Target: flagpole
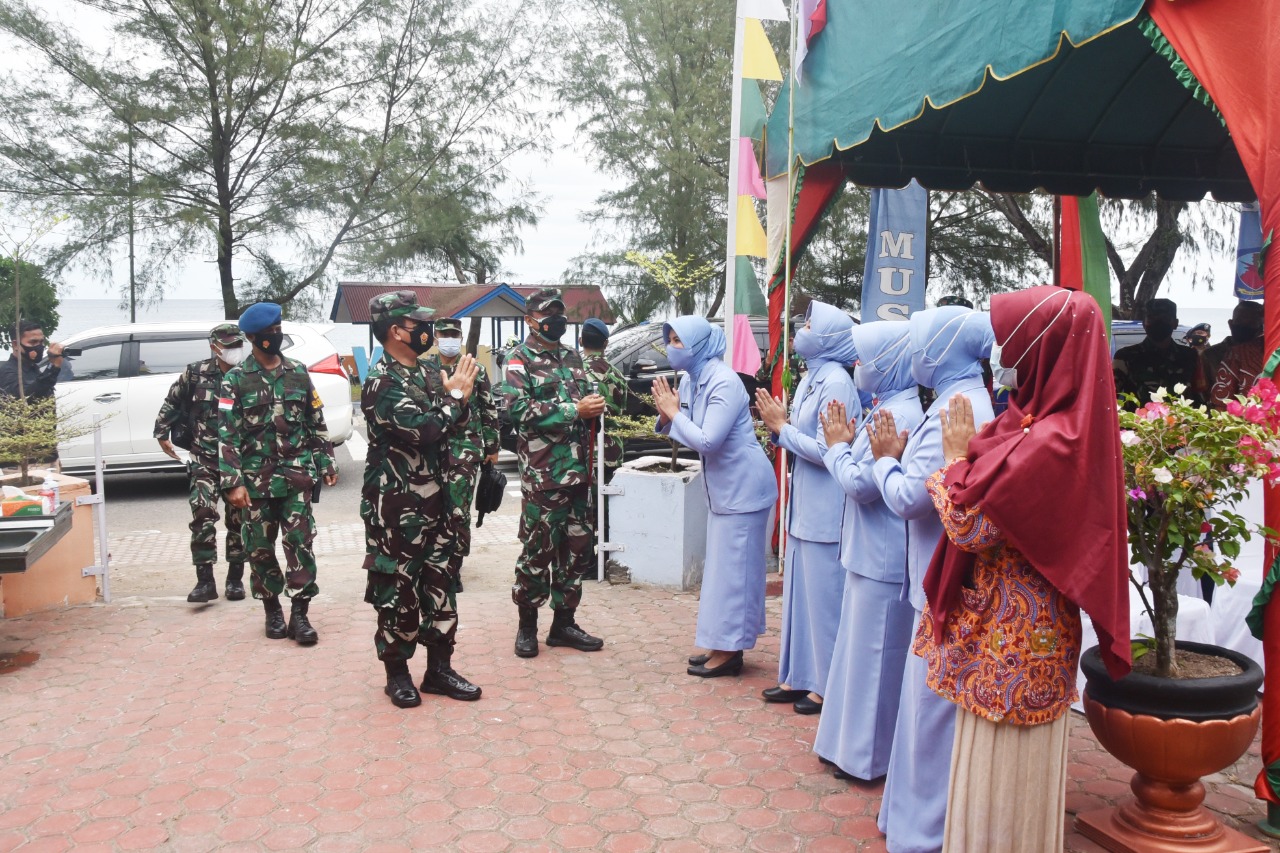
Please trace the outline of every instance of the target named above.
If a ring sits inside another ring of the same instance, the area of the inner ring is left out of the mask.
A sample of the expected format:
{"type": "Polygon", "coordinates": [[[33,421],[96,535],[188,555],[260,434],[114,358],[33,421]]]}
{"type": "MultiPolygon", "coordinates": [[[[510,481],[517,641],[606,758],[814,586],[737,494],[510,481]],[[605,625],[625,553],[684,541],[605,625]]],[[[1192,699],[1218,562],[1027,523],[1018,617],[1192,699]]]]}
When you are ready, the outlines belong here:
{"type": "Polygon", "coordinates": [[[734,365],[734,330],[736,298],[736,258],[737,200],[740,190],[738,186],[739,156],[739,138],[741,131],[741,100],[744,32],[745,26],[741,0],[735,3],[735,32],[733,54],[729,151],[729,163],[727,185],[727,228],[725,252],[725,278],[723,306],[724,326],[726,345],[724,360],[727,364],[734,365]]]}
{"type": "MultiPolygon", "coordinates": [[[[792,233],[795,192],[794,142],[794,116],[797,31],[798,18],[795,13],[798,0],[791,0],[788,7],[789,35],[788,113],[787,172],[788,195],[784,242],[784,272],[781,340],[782,344],[781,360],[783,380],[781,387],[783,408],[788,409],[790,374],[790,338],[789,334],[791,299],[792,255],[792,233]]],[[[786,521],[788,507],[787,452],[780,447],[781,472],[779,483],[778,538],[779,544],[779,573],[785,573],[787,548],[786,521]]]]}

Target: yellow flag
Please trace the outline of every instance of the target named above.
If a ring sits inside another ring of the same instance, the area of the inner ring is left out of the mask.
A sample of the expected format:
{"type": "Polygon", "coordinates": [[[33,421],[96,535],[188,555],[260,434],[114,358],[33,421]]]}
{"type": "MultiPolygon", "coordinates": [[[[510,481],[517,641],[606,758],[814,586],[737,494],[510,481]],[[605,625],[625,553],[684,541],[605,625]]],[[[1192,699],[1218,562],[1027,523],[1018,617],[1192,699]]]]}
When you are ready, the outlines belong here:
{"type": "Polygon", "coordinates": [[[738,196],[736,218],[735,255],[765,258],[767,254],[767,242],[764,230],[757,216],[752,196],[738,196]]]}
{"type": "Polygon", "coordinates": [[[760,19],[746,18],[744,22],[744,34],[742,72],[742,78],[781,81],[782,77],[777,59],[765,33],[760,19]]]}

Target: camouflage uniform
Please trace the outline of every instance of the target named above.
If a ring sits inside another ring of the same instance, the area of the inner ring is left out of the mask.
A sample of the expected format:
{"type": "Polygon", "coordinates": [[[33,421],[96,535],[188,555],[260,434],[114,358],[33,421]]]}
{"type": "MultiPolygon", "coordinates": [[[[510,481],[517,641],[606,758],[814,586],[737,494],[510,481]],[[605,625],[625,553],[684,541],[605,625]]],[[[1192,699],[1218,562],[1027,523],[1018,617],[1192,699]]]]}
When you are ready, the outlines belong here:
{"type": "MultiPolygon", "coordinates": [[[[188,464],[189,500],[192,516],[190,525],[192,559],[196,566],[213,564],[217,561],[216,526],[220,519],[218,505],[222,498],[219,473],[218,399],[224,375],[217,359],[211,358],[189,364],[171,387],[155,421],[154,438],[168,440],[173,426],[189,412],[193,437],[190,460],[188,464]]],[[[226,504],[225,556],[228,563],[241,564],[246,560],[242,537],[243,510],[226,504]]]]}
{"type": "MultiPolygon", "coordinates": [[[[592,392],[579,354],[557,343],[548,343],[532,332],[508,357],[504,392],[517,438],[517,452],[521,477],[522,511],[519,535],[523,546],[511,595],[518,606],[538,608],[550,598],[555,609],[574,610],[580,601],[581,575],[592,568],[594,529],[585,449],[586,427],[577,417],[577,402],[592,392]]],[[[537,310],[533,296],[529,299],[530,310],[537,310]]]]}
{"type": "MultiPolygon", "coordinates": [[[[485,458],[499,452],[499,433],[497,412],[490,380],[484,367],[477,364],[478,371],[469,405],[469,415],[466,421],[450,434],[443,464],[448,517],[448,532],[451,574],[455,577],[460,573],[464,557],[470,554],[471,532],[471,511],[479,468],[485,458]]],[[[444,395],[440,371],[452,376],[454,367],[443,365],[437,353],[423,358],[422,362],[432,393],[438,396],[444,395]]],[[[437,330],[445,327],[446,320],[436,323],[437,330]]]]}
{"type": "Polygon", "coordinates": [[[221,387],[220,452],[221,489],[225,493],[244,485],[252,502],[245,512],[244,542],[253,570],[252,593],[256,599],[274,598],[283,592],[294,599],[309,600],[318,593],[315,558],[312,550],[315,528],[310,499],[318,478],[337,474],[319,397],[303,364],[281,355],[281,365],[267,370],[253,355],[226,374],[221,387]],[[288,571],[287,583],[275,555],[274,544],[281,530],[288,571]]]}
{"type": "Polygon", "coordinates": [[[450,562],[448,526],[449,515],[444,488],[443,464],[447,457],[446,441],[452,430],[467,423],[470,406],[431,393],[423,361],[411,369],[386,354],[371,368],[362,390],[361,405],[367,425],[369,445],[362,490],[361,515],[366,527],[368,580],[365,599],[379,611],[375,645],[380,660],[407,660],[413,656],[415,643],[452,646],[458,625],[450,562]]]}

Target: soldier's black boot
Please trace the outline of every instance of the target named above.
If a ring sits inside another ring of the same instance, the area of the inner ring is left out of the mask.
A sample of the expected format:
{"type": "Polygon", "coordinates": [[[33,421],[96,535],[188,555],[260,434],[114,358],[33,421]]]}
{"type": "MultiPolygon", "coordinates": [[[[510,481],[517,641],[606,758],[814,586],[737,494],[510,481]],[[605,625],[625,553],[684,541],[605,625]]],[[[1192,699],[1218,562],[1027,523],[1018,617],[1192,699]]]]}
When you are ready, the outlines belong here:
{"type": "Polygon", "coordinates": [[[287,630],[281,604],[277,596],[272,596],[263,599],[263,603],[265,615],[265,633],[268,639],[282,639],[286,637],[287,630]]]}
{"type": "Polygon", "coordinates": [[[213,567],[209,564],[196,565],[197,580],[196,585],[187,597],[187,601],[193,603],[203,603],[218,599],[218,593],[213,575],[213,567]]]}
{"type": "Polygon", "coordinates": [[[413,683],[406,660],[385,660],[384,665],[387,677],[387,681],[384,691],[390,698],[394,705],[401,708],[415,707],[421,705],[421,698],[413,683]]]}
{"type": "Polygon", "coordinates": [[[428,667],[420,686],[421,692],[444,695],[456,700],[465,701],[479,700],[482,690],[451,668],[452,646],[428,646],[428,667]]]}
{"type": "Polygon", "coordinates": [[[591,636],[581,629],[574,620],[575,610],[564,608],[555,611],[552,624],[546,640],[548,646],[562,646],[569,647],[582,651],[596,651],[602,649],[604,643],[603,639],[591,636]]]}
{"type": "Polygon", "coordinates": [[[245,599],[246,594],[243,584],[244,563],[229,563],[224,593],[226,599],[236,601],[245,599]]]}
{"type": "Polygon", "coordinates": [[[519,626],[515,643],[515,655],[524,658],[531,658],[537,656],[539,651],[537,632],[538,608],[522,606],[519,609],[519,626]]]}
{"type": "Polygon", "coordinates": [[[291,599],[291,613],[286,635],[300,645],[308,645],[315,644],[318,639],[318,634],[308,621],[309,599],[301,599],[296,597],[291,599]]]}

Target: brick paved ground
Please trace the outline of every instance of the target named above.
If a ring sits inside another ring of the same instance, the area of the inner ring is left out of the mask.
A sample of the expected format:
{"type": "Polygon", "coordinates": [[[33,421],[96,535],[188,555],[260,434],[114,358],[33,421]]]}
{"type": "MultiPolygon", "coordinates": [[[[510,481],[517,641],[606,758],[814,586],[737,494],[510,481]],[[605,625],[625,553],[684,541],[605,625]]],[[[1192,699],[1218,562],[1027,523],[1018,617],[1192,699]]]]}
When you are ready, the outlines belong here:
{"type": "MultiPolygon", "coordinates": [[[[697,608],[694,597],[654,589],[588,584],[581,622],[609,640],[604,652],[589,655],[557,649],[525,661],[510,654],[515,615],[506,590],[514,548],[514,507],[504,507],[468,568],[456,664],[486,690],[482,701],[470,705],[428,696],[420,709],[395,710],[381,693],[382,673],[371,652],[372,612],[360,599],[362,580],[351,529],[322,531],[320,595],[312,609],[322,642],[309,650],[261,637],[260,606],[251,601],[194,607],[181,600],[190,582],[184,543],[123,533],[111,546],[118,562],[116,603],[0,621],[0,657],[33,652],[39,660],[0,675],[0,849],[316,850],[321,851],[411,850],[884,850],[874,824],[881,785],[846,785],[827,774],[810,751],[816,721],[757,698],[776,674],[778,601],[769,602],[769,630],[740,678],[699,681],[683,673],[697,608]]],[[[1099,750],[1081,718],[1072,721],[1069,811],[1094,808],[1126,795],[1130,772],[1099,750]]],[[[1238,766],[1210,782],[1209,805],[1249,833],[1262,811],[1247,787],[1258,767],[1257,746],[1238,766]]],[[[1073,833],[1068,850],[1098,850],[1073,833]]]]}

